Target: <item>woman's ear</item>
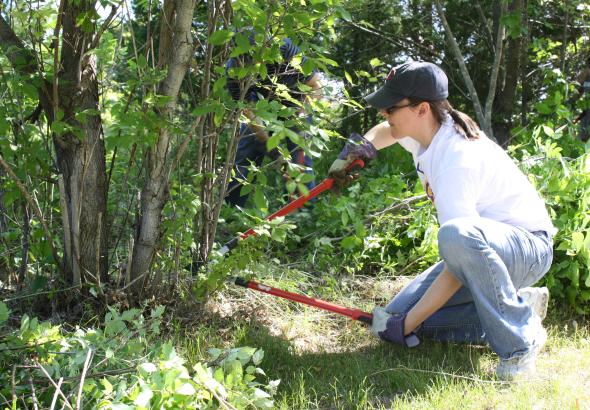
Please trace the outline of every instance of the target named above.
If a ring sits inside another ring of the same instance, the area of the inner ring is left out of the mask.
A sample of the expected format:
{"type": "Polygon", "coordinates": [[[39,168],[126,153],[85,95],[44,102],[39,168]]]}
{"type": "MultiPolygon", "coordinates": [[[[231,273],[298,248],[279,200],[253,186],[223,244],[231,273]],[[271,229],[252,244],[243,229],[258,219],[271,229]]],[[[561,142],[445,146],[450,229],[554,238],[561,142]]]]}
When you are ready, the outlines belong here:
{"type": "Polygon", "coordinates": [[[419,104],[418,108],[418,112],[419,116],[423,116],[428,113],[430,109],[430,105],[427,102],[423,102],[419,104]]]}

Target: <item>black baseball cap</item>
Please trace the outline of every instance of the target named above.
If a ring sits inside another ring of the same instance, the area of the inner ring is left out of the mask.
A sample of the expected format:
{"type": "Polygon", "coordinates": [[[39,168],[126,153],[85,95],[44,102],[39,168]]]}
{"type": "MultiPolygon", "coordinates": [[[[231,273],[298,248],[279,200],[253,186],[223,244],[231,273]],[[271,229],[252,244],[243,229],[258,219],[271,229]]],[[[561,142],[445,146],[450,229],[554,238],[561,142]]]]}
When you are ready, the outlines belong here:
{"type": "Polygon", "coordinates": [[[383,86],[373,93],[363,98],[367,103],[378,109],[386,109],[392,107],[405,98],[421,99],[425,101],[436,101],[448,98],[448,79],[443,70],[433,63],[425,62],[410,62],[398,66],[391,69],[383,86]]]}

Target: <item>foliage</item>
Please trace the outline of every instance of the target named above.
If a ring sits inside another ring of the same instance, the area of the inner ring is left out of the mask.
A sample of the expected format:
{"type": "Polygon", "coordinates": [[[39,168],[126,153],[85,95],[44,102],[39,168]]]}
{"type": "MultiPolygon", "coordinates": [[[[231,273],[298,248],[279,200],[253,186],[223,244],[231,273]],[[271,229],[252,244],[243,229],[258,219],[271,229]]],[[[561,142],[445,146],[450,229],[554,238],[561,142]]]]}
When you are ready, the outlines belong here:
{"type": "Polygon", "coordinates": [[[161,340],[160,329],[164,311],[162,306],[154,307],[146,318],[138,308],[120,312],[112,307],[105,316],[103,325],[97,328],[79,328],[69,331],[48,322],[42,322],[24,315],[19,329],[10,331],[6,326],[8,312],[5,304],[0,302],[0,327],[5,332],[0,342],[0,396],[4,401],[3,407],[9,405],[13,408],[37,406],[48,409],[54,401],[61,406],[66,398],[72,408],[81,402],[97,409],[167,408],[172,409],[209,409],[232,406],[239,409],[250,408],[269,408],[273,406],[272,397],[279,381],[260,382],[266,375],[259,366],[264,356],[263,351],[248,347],[225,349],[210,349],[210,362],[198,362],[190,369],[185,366],[186,360],[179,355],[171,342],[161,340]],[[12,397],[12,388],[16,394],[12,397]]]}
{"type": "MultiPolygon", "coordinates": [[[[431,206],[426,202],[407,201],[420,193],[420,186],[414,185],[410,157],[395,150],[381,154],[357,182],[337,197],[327,193],[307,211],[267,225],[262,217],[285,203],[289,195],[305,192],[309,174],[291,164],[274,173],[270,163],[254,166],[242,190],[252,195],[246,211],[223,207],[221,214],[213,212],[221,199],[223,176],[224,165],[231,161],[231,145],[236,137],[235,123],[248,120],[238,112],[248,104],[231,99],[226,90],[228,75],[244,83],[268,76],[266,65],[277,62],[282,38],[291,37],[308,59],[294,59],[294,68],[306,74],[318,69],[324,79],[325,98],[287,106],[277,101],[264,100],[250,107],[271,133],[268,148],[278,147],[288,157],[282,144],[289,138],[313,157],[316,179],[322,179],[343,141],[340,134],[366,131],[379,119],[374,110],[364,110],[361,97],[377,87],[393,65],[411,59],[439,62],[449,75],[453,105],[467,112],[473,112],[458,66],[452,61],[432,2],[362,0],[232,2],[226,14],[211,21],[213,2],[198,3],[191,28],[196,46],[174,109],[167,117],[159,112],[172,101],[157,88],[168,73],[159,63],[163,2],[131,1],[132,15],[120,12],[105,30],[90,53],[98,56],[99,109],[72,113],[81,126],[98,115],[104,135],[108,199],[106,215],[101,215],[108,247],[108,276],[99,284],[107,289],[126,286],[137,234],[145,211],[137,204],[145,197],[144,182],[160,130],[170,131],[164,200],[148,280],[173,284],[185,275],[182,268],[205,247],[205,257],[238,232],[255,225],[260,239],[238,250],[231,258],[201,272],[193,293],[203,298],[220,288],[228,275],[241,271],[251,262],[273,256],[287,263],[305,263],[313,272],[414,273],[436,258],[436,220],[431,206]],[[248,56],[250,63],[227,71],[225,65],[229,56],[248,56]],[[314,116],[311,124],[295,114],[299,109],[314,116]],[[255,44],[244,33],[249,27],[254,30],[255,44]],[[306,139],[291,130],[300,127],[306,139]],[[382,211],[398,205],[393,214],[382,211]],[[188,135],[186,150],[180,149],[188,135]]],[[[528,169],[550,204],[560,233],[556,239],[556,275],[551,274],[555,296],[584,306],[586,269],[580,237],[587,238],[584,207],[575,208],[574,192],[583,196],[586,174],[582,147],[568,140],[574,129],[556,131],[563,123],[570,123],[588,101],[570,102],[577,86],[571,80],[581,68],[587,49],[589,7],[578,0],[570,2],[528,1],[520,14],[511,9],[500,19],[500,1],[483,1],[467,8],[464,1],[445,2],[447,17],[480,97],[486,95],[494,52],[494,37],[500,24],[507,30],[503,63],[511,59],[512,46],[521,46],[519,73],[501,67],[499,85],[516,81],[509,109],[499,107],[497,123],[515,124],[514,152],[520,160],[545,155],[548,162],[528,169]],[[540,183],[559,179],[559,186],[540,183]],[[582,285],[575,287],[576,271],[582,285]],[[543,143],[548,137],[556,146],[543,143]]],[[[54,33],[58,13],[52,2],[10,2],[0,13],[35,56],[40,72],[28,75],[12,67],[7,50],[0,54],[0,152],[40,209],[51,239],[12,178],[0,171],[0,282],[7,285],[34,286],[35,277],[48,284],[59,278],[49,245],[54,244],[60,257],[67,253],[65,200],[59,186],[65,172],[56,161],[54,138],[69,130],[79,138],[82,127],[75,127],[60,109],[53,119],[36,111],[43,79],[51,86],[54,75],[54,33]]],[[[88,9],[78,16],[78,26],[87,31],[100,28],[106,17],[88,9]]],[[[282,100],[293,102],[292,98],[280,91],[282,100]]],[[[119,2],[102,2],[118,8],[119,2]]]]}
{"type": "MultiPolygon", "coordinates": [[[[554,260],[550,270],[542,281],[550,290],[552,298],[565,301],[579,313],[590,313],[590,190],[590,144],[585,145],[577,139],[579,130],[574,121],[575,116],[572,110],[571,99],[565,97],[573,93],[576,85],[567,81],[559,70],[545,69],[543,86],[546,94],[535,106],[537,114],[529,128],[516,131],[518,143],[511,147],[512,154],[520,159],[522,167],[547,203],[552,220],[558,232],[554,239],[554,260]]],[[[588,105],[589,98],[582,98],[575,104],[582,106],[588,105]]]]}

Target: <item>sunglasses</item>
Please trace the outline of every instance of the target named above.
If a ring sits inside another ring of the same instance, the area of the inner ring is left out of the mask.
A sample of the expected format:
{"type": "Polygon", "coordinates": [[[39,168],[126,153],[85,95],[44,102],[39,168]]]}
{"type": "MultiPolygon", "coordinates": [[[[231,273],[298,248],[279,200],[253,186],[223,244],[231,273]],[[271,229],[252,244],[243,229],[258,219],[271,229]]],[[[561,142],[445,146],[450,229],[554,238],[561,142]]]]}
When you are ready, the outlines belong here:
{"type": "Polygon", "coordinates": [[[392,114],[394,112],[400,109],[408,107],[415,106],[419,105],[421,102],[413,102],[415,103],[405,104],[407,105],[395,106],[395,105],[384,110],[388,115],[392,114]]]}

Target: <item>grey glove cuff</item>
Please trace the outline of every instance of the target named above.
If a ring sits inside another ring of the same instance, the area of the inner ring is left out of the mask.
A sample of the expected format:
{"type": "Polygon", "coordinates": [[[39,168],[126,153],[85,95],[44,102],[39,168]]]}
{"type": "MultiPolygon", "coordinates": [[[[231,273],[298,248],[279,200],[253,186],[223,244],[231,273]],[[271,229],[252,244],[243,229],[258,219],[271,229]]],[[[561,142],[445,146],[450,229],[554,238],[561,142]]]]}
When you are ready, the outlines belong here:
{"type": "Polygon", "coordinates": [[[358,133],[352,133],[340,154],[339,153],[338,159],[360,159],[367,160],[374,159],[377,155],[377,150],[373,144],[358,133]]]}

